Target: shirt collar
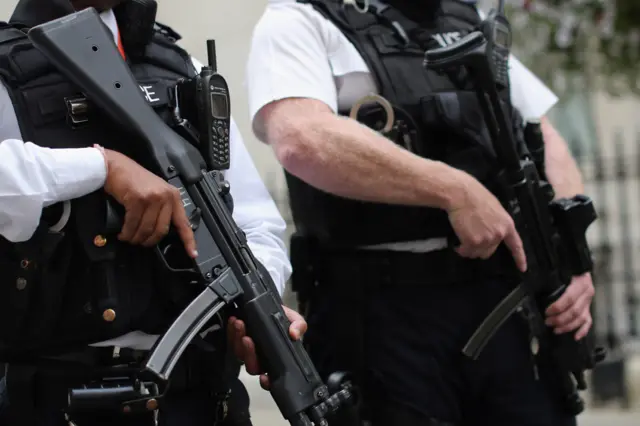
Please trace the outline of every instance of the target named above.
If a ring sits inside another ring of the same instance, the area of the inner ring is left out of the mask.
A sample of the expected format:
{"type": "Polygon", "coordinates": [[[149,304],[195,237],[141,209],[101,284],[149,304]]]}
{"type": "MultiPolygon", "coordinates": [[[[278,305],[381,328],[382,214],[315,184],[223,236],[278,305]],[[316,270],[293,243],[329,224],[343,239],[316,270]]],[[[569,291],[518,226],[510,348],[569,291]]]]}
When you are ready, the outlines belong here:
{"type": "Polygon", "coordinates": [[[103,21],[112,33],[114,37],[114,41],[117,45],[118,41],[118,37],[119,31],[117,22],[115,14],[112,10],[108,10],[101,13],[100,16],[103,21]]]}

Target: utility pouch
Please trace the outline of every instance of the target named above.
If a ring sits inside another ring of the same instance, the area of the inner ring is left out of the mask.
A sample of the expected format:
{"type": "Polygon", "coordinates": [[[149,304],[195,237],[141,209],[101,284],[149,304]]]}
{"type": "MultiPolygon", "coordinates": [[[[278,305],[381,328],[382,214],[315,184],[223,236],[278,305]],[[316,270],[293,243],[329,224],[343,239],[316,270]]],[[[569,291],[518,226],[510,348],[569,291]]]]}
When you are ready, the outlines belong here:
{"type": "Polygon", "coordinates": [[[41,225],[29,241],[18,243],[11,243],[6,240],[0,241],[0,269],[3,273],[0,289],[0,353],[4,361],[29,355],[32,350],[45,345],[52,337],[58,316],[62,308],[63,298],[69,272],[72,249],[70,242],[63,232],[51,232],[46,225],[41,225]]]}

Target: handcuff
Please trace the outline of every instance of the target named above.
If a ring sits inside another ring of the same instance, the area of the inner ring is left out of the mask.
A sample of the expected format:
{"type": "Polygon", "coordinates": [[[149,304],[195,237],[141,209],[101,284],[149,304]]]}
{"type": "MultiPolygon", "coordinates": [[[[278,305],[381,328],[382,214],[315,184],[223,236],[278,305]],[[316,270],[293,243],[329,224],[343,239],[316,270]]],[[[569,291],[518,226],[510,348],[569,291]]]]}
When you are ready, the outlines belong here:
{"type": "Polygon", "coordinates": [[[379,132],[383,134],[388,134],[393,128],[395,120],[395,113],[393,108],[389,101],[380,95],[374,94],[370,94],[358,100],[352,107],[350,111],[350,118],[357,121],[359,111],[363,106],[371,103],[375,103],[381,106],[384,110],[386,114],[387,120],[385,125],[379,132]]]}
{"type": "Polygon", "coordinates": [[[344,6],[349,5],[353,7],[354,7],[354,9],[360,13],[364,14],[368,12],[369,6],[369,0],[364,0],[364,3],[362,7],[358,6],[357,0],[343,0],[343,4],[344,6]]]}

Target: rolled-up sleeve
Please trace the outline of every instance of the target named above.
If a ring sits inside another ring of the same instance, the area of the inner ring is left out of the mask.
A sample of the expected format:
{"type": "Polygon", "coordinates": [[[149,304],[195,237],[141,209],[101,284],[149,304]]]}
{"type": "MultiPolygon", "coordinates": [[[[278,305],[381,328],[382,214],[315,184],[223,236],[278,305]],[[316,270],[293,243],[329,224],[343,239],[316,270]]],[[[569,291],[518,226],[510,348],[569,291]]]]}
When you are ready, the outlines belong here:
{"type": "Polygon", "coordinates": [[[337,110],[337,93],[329,58],[329,52],[321,24],[316,21],[322,17],[311,18],[301,9],[286,7],[269,7],[254,29],[246,70],[246,82],[248,91],[250,116],[255,134],[259,139],[264,139],[264,130],[258,113],[266,105],[272,102],[289,98],[306,98],[322,101],[334,111],[337,110]]]}
{"type": "Polygon", "coordinates": [[[232,119],[230,136],[231,144],[230,152],[231,158],[231,165],[225,176],[231,187],[231,191],[234,201],[233,218],[237,224],[246,234],[249,246],[256,257],[268,270],[276,285],[280,294],[284,292],[285,284],[291,274],[291,266],[286,247],[283,241],[286,229],[286,224],[261,178],[247,150],[235,121],[232,119]]]}

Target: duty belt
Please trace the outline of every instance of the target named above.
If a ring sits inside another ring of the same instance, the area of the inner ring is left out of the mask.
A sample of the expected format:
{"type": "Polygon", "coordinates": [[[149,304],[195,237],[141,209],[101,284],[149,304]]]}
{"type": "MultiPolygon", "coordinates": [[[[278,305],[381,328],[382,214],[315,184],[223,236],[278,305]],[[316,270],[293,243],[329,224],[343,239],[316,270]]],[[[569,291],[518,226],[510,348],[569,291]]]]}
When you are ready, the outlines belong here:
{"type": "MultiPolygon", "coordinates": [[[[36,364],[8,364],[5,377],[8,400],[8,413],[19,425],[35,425],[35,403],[38,396],[46,395],[53,403],[56,409],[66,411],[68,400],[67,391],[72,387],[81,387],[85,381],[92,382],[100,388],[99,381],[101,377],[109,379],[112,367],[119,366],[121,374],[130,366],[132,370],[136,370],[147,355],[146,351],[115,347],[87,347],[82,351],[43,358],[36,364]]],[[[199,365],[203,355],[190,355],[200,349],[191,346],[176,367],[171,378],[171,393],[205,386],[212,394],[218,405],[210,408],[215,411],[217,421],[223,421],[228,415],[228,400],[230,396],[228,385],[223,389],[223,383],[209,386],[205,366],[199,365]]],[[[117,376],[105,382],[105,389],[111,385],[118,386],[117,376]]],[[[151,412],[155,412],[158,406],[145,408],[151,412]]],[[[95,386],[91,385],[87,389],[91,389],[95,386]]]]}
{"type": "Polygon", "coordinates": [[[446,249],[425,253],[353,249],[322,249],[318,251],[313,268],[319,281],[323,282],[323,275],[327,274],[331,275],[339,271],[347,275],[351,275],[365,280],[373,285],[396,286],[426,285],[430,284],[439,285],[476,281],[483,278],[515,277],[515,266],[512,257],[506,248],[500,247],[492,257],[486,260],[463,258],[452,250],[446,249]]]}

